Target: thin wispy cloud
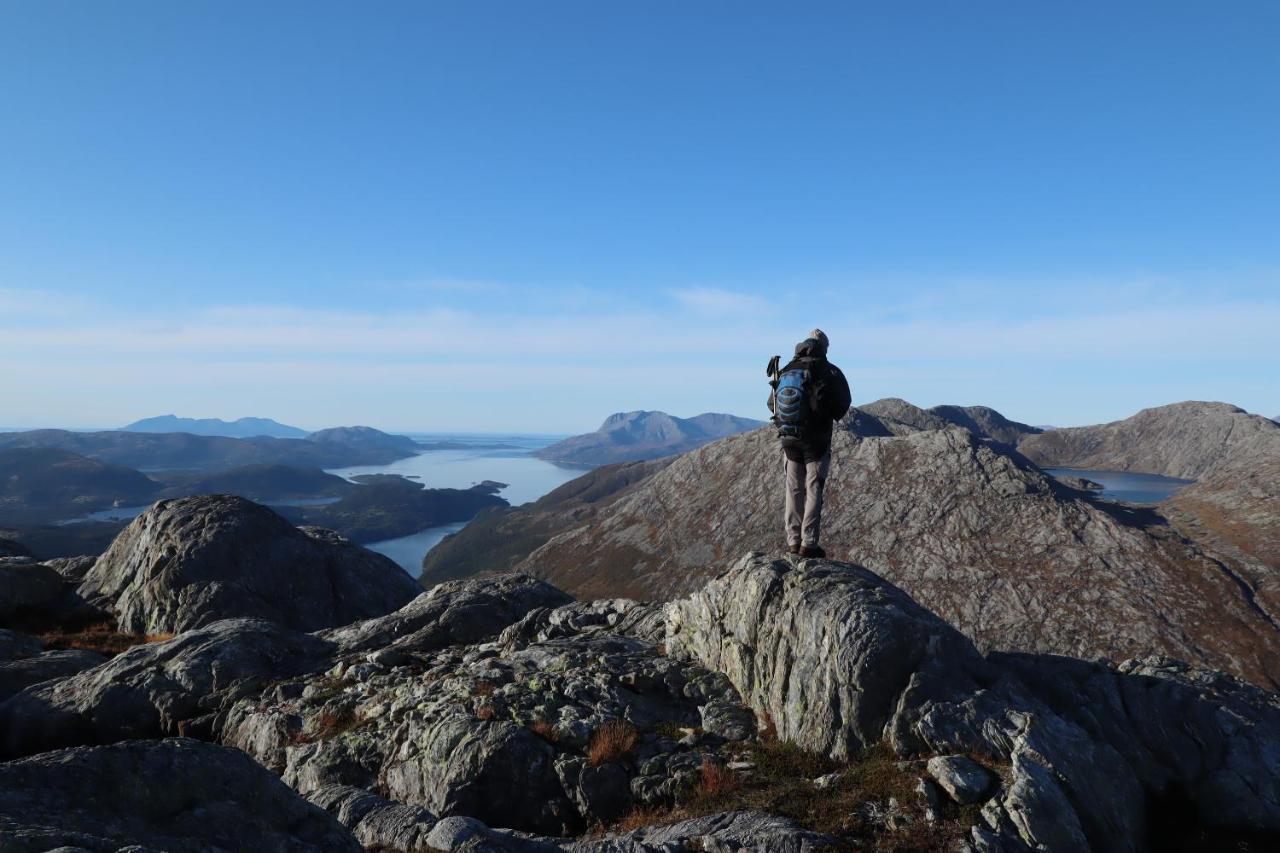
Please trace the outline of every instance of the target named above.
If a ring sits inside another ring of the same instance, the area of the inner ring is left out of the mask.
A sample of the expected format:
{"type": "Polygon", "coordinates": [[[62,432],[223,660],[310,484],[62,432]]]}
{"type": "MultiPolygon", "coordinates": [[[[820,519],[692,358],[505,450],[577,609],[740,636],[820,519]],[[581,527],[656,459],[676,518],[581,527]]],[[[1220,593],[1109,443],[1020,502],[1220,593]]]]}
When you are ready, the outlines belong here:
{"type": "MultiPolygon", "coordinates": [[[[752,295],[703,288],[678,292],[679,311],[637,310],[630,300],[599,300],[576,310],[545,314],[448,304],[429,309],[344,311],[310,306],[243,304],[189,310],[127,310],[83,299],[31,323],[30,314],[0,313],[0,363],[0,387],[14,412],[38,412],[41,424],[58,412],[79,413],[74,423],[114,424],[188,403],[204,414],[245,411],[246,401],[263,400],[266,414],[323,426],[347,400],[348,420],[370,420],[396,428],[479,428],[512,425],[566,432],[589,428],[613,409],[665,408],[689,414],[712,409],[761,416],[763,364],[775,352],[784,353],[816,323],[832,337],[832,356],[853,379],[857,400],[899,395],[923,404],[1012,400],[1017,405],[1099,412],[1094,419],[1124,416],[1128,398],[1107,390],[1127,376],[1153,375],[1170,365],[1219,366],[1217,386],[1202,377],[1175,396],[1227,396],[1245,385],[1226,378],[1253,377],[1251,399],[1231,399],[1244,406],[1280,403],[1273,366],[1280,363],[1280,298],[1211,302],[1113,298],[1102,311],[1087,301],[1068,310],[1013,319],[963,307],[962,293],[871,316],[856,300],[828,300],[816,316],[811,309],[758,305],[752,295]],[[573,416],[544,404],[551,389],[573,400],[573,416]],[[451,401],[468,400],[467,423],[445,422],[439,412],[458,413],[451,401]],[[1083,398],[1057,403],[1042,394],[1046,384],[1083,398]],[[1098,387],[1085,395],[1073,390],[1089,380],[1098,387]],[[696,382],[672,381],[690,369],[696,382]],[[87,399],[101,415],[85,413],[87,399]]],[[[1065,421],[1062,409],[1011,413],[1040,421],[1065,421]]],[[[33,310],[37,302],[26,298],[9,302],[33,310]]]]}
{"type": "Polygon", "coordinates": [[[769,302],[758,296],[715,288],[696,287],[687,289],[675,290],[670,293],[681,307],[702,313],[715,315],[761,313],[769,310],[769,302]]]}

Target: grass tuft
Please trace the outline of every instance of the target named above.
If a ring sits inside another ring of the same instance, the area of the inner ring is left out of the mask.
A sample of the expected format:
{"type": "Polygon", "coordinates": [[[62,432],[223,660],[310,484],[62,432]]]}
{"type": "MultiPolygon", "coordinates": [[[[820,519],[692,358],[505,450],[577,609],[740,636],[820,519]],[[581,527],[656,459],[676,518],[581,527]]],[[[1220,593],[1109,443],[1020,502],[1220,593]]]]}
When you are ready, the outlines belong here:
{"type": "Polygon", "coordinates": [[[534,734],[551,744],[557,744],[560,739],[560,734],[555,725],[544,719],[538,718],[531,723],[529,727],[534,734]]]}
{"type": "Polygon", "coordinates": [[[741,782],[737,774],[730,770],[722,763],[709,756],[704,756],[701,768],[701,779],[699,785],[699,793],[706,797],[718,797],[731,794],[741,788],[741,782]]]}
{"type": "Polygon", "coordinates": [[[605,763],[620,762],[629,756],[637,746],[639,739],[639,733],[631,723],[621,719],[611,719],[595,730],[591,737],[588,748],[588,761],[594,767],[605,763]]]}

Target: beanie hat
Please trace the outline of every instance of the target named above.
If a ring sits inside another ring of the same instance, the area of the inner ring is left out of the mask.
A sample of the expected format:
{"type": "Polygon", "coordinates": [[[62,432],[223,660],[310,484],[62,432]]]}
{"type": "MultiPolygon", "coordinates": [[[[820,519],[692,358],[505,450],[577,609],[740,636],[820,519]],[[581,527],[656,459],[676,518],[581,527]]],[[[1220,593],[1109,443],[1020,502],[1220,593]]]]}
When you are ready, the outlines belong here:
{"type": "Polygon", "coordinates": [[[829,341],[827,335],[820,329],[816,328],[809,333],[808,338],[818,341],[821,345],[824,351],[829,347],[829,341]]]}

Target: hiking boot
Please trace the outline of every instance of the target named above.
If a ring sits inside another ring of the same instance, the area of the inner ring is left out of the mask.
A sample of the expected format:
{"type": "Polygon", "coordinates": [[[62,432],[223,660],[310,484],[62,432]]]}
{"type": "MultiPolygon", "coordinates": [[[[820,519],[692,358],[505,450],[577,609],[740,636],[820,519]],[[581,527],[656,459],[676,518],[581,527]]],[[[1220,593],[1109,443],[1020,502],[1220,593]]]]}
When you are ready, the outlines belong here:
{"type": "Polygon", "coordinates": [[[801,551],[801,547],[799,543],[796,543],[788,545],[788,552],[792,554],[799,554],[801,551]]]}
{"type": "Polygon", "coordinates": [[[802,546],[798,552],[800,556],[807,558],[826,558],[827,554],[820,546],[802,546]]]}

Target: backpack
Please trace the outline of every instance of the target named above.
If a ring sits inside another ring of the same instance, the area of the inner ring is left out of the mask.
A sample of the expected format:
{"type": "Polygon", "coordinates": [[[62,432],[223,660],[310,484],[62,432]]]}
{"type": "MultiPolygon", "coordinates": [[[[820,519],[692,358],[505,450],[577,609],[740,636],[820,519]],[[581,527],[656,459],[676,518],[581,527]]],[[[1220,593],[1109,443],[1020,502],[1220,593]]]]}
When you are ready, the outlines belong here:
{"type": "Polygon", "coordinates": [[[796,368],[784,371],[778,375],[774,399],[774,420],[781,438],[801,439],[807,431],[812,417],[813,398],[810,370],[796,368]]]}

